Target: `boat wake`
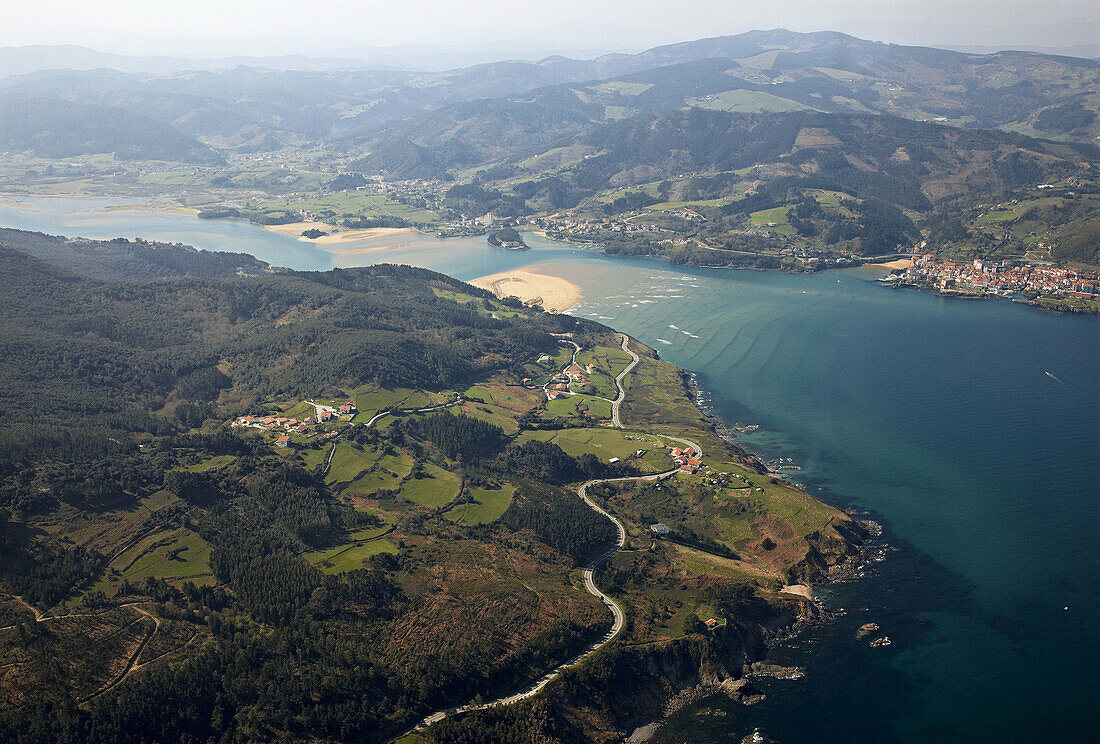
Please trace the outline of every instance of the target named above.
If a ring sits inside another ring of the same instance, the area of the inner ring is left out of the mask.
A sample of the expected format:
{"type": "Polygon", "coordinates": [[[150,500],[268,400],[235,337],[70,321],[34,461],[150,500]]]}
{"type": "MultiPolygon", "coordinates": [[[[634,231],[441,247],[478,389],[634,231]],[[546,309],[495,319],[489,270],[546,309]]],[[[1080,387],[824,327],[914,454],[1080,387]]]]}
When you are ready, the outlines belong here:
{"type": "Polygon", "coordinates": [[[1048,371],[1044,371],[1044,374],[1054,380],[1060,383],[1060,384],[1064,384],[1064,382],[1059,378],[1050,372],[1048,371]]]}

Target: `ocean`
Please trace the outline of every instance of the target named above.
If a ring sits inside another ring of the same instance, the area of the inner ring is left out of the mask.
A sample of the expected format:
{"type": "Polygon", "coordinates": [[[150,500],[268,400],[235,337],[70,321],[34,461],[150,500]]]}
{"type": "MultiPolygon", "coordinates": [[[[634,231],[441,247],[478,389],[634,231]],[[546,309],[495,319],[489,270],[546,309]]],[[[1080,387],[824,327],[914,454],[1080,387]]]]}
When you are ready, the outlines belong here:
{"type": "MultiPolygon", "coordinates": [[[[657,733],[656,742],[736,742],[757,727],[780,742],[1092,742],[1100,726],[1100,578],[1100,319],[1083,316],[1054,316],[1004,300],[964,301],[879,286],[875,270],[863,268],[804,275],[675,267],[653,260],[603,257],[593,250],[531,236],[532,251],[490,249],[482,237],[443,241],[419,234],[399,237],[399,249],[356,254],[356,261],[418,264],[466,279],[522,266],[566,277],[581,287],[584,299],[569,312],[610,324],[658,350],[662,357],[697,374],[704,400],[725,424],[759,424],[759,430],[737,435],[743,446],[767,459],[787,458],[800,468],[787,474],[826,502],[863,511],[885,526],[886,559],[868,567],[863,577],[819,592],[837,617],[773,649],[772,661],[806,669],[801,680],[759,680],[766,700],[748,708],[717,697],[681,710],[657,733]],[[854,638],[858,626],[875,621],[893,644],[878,649],[854,638]]],[[[125,236],[185,242],[206,249],[244,251],[274,263],[302,269],[329,269],[334,257],[314,246],[234,221],[206,221],[164,212],[103,210],[120,199],[30,199],[23,205],[0,204],[0,225],[97,238],[125,236]]],[[[395,240],[365,241],[367,249],[395,240]]]]}

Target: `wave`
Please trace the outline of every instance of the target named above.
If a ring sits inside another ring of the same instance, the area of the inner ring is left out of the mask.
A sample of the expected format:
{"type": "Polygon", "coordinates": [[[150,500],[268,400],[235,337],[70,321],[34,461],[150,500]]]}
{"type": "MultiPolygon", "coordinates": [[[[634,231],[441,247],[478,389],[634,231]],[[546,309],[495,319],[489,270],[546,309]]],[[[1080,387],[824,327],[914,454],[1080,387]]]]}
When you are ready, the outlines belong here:
{"type": "Polygon", "coordinates": [[[657,337],[656,341],[668,345],[672,345],[672,342],[664,339],[658,338],[657,337]]]}

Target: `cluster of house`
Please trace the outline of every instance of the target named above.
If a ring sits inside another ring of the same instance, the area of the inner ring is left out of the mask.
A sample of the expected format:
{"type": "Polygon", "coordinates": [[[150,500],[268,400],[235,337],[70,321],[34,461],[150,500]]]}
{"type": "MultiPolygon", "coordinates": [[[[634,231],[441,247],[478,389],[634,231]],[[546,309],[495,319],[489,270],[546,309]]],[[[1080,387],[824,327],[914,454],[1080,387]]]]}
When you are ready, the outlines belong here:
{"type": "MultiPolygon", "coordinates": [[[[283,430],[296,433],[307,433],[308,427],[317,422],[313,417],[305,417],[301,419],[279,416],[260,416],[246,415],[237,419],[235,424],[239,426],[275,431],[283,430]]],[[[322,412],[317,418],[321,419],[327,412],[322,412]]]]}
{"type": "Polygon", "coordinates": [[[692,474],[696,473],[701,468],[705,467],[702,463],[693,447],[688,447],[684,449],[677,447],[670,448],[670,454],[674,462],[678,465],[681,472],[692,474]]]}
{"type": "Polygon", "coordinates": [[[302,434],[307,434],[313,425],[338,421],[340,416],[354,415],[357,411],[356,406],[349,402],[336,407],[314,405],[317,411],[316,418],[312,416],[307,416],[300,419],[292,417],[264,415],[259,416],[249,415],[241,416],[234,422],[234,426],[258,429],[275,432],[284,432],[276,439],[275,446],[284,447],[289,446],[291,433],[302,434]]]}
{"type": "Polygon", "coordinates": [[[1027,290],[1087,299],[1097,298],[1100,284],[1097,275],[1065,268],[1038,266],[1018,265],[1010,261],[987,261],[976,259],[969,263],[937,260],[932,254],[914,255],[911,266],[901,275],[903,281],[931,284],[939,290],[967,290],[1006,296],[1027,290]]]}
{"type": "Polygon", "coordinates": [[[604,231],[626,233],[660,232],[658,225],[640,223],[623,219],[599,218],[586,218],[571,214],[565,214],[536,219],[535,224],[542,229],[577,234],[595,233],[604,231]]]}
{"type": "Polygon", "coordinates": [[[826,263],[841,263],[859,260],[859,257],[850,253],[846,255],[835,256],[829,252],[813,248],[784,248],[779,251],[779,257],[785,257],[796,258],[807,264],[826,263]]]}
{"type": "Polygon", "coordinates": [[[547,395],[550,400],[568,396],[570,392],[569,382],[583,384],[588,382],[588,375],[597,371],[595,364],[586,364],[583,368],[575,362],[565,370],[552,378],[547,388],[547,395]]]}
{"type": "Polygon", "coordinates": [[[689,238],[675,237],[677,238],[669,238],[658,241],[658,245],[667,245],[676,247],[683,246],[690,244],[699,244],[699,241],[689,238]]]}

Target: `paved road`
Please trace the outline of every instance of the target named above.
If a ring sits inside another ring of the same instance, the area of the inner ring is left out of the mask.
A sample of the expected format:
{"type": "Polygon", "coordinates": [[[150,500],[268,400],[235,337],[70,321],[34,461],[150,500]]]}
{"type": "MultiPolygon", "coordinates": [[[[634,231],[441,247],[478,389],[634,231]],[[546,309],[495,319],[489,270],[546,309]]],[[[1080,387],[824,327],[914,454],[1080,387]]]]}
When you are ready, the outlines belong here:
{"type": "Polygon", "coordinates": [[[623,379],[640,361],[639,356],[630,349],[628,345],[629,338],[626,334],[622,334],[622,348],[631,356],[632,360],[630,364],[616,377],[615,382],[618,389],[618,394],[616,398],[612,403],[612,426],[616,428],[623,428],[620,418],[620,405],[625,398],[625,390],[622,384],[623,379]]]}
{"type": "Polygon", "coordinates": [[[594,572],[624,546],[626,538],[626,529],[617,518],[599,506],[587,496],[587,487],[600,483],[630,481],[652,481],[675,475],[677,469],[661,473],[644,476],[590,480],[577,489],[579,495],[589,507],[611,520],[616,525],[617,537],[611,547],[587,565],[583,574],[585,587],[588,592],[602,601],[613,614],[613,627],[602,637],[572,659],[558,666],[516,693],[487,702],[454,707],[433,713],[425,718],[412,729],[394,738],[400,738],[409,732],[422,730],[450,716],[507,705],[533,697],[564,671],[581,663],[616,637],[625,625],[625,614],[619,604],[599,590],[594,581],[594,572]]]}
{"type": "Polygon", "coordinates": [[[453,400],[432,406],[415,409],[410,409],[392,408],[380,411],[373,416],[365,425],[368,427],[373,426],[376,421],[388,415],[405,415],[415,413],[424,413],[442,409],[463,403],[464,399],[460,395],[453,400]]]}
{"type": "MultiPolygon", "coordinates": [[[[394,739],[398,739],[409,733],[425,729],[449,716],[511,704],[534,696],[565,670],[578,665],[612,640],[620,633],[625,623],[625,615],[619,604],[599,590],[594,581],[594,572],[624,546],[626,538],[626,529],[617,518],[595,503],[587,494],[587,488],[598,483],[634,481],[653,481],[674,475],[679,471],[675,469],[661,473],[642,476],[590,480],[579,487],[578,495],[591,508],[613,522],[617,530],[616,540],[606,551],[587,565],[583,574],[586,591],[601,600],[613,615],[613,624],[608,633],[572,659],[558,666],[516,693],[487,702],[454,707],[432,713],[414,727],[394,739]]],[[[628,348],[628,337],[623,334],[623,348],[632,358],[631,364],[618,375],[615,380],[619,393],[613,404],[613,423],[621,429],[618,419],[618,406],[626,396],[621,380],[639,363],[640,358],[628,348]]],[[[701,456],[702,450],[696,443],[684,439],[659,435],[664,438],[693,447],[701,456]]]]}

